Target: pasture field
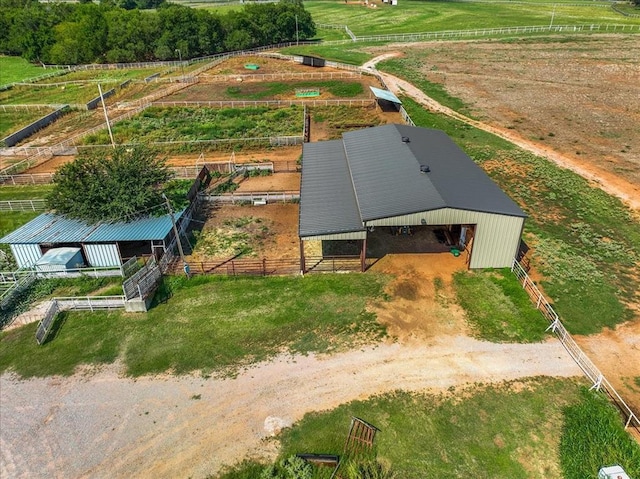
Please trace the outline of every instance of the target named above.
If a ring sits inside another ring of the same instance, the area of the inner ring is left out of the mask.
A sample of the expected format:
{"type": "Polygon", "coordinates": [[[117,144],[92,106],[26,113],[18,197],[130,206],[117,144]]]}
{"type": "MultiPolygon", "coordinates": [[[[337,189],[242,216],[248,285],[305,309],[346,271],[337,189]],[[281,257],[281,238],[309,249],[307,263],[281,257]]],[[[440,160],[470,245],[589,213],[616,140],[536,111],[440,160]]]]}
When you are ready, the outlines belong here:
{"type": "Polygon", "coordinates": [[[347,25],[356,36],[397,33],[408,33],[516,26],[550,25],[552,18],[554,25],[571,25],[601,23],[633,25],[640,25],[640,19],[623,16],[610,8],[608,4],[561,2],[548,3],[544,2],[492,3],[478,2],[436,2],[416,0],[405,0],[396,7],[375,0],[376,8],[366,7],[357,2],[343,2],[332,0],[306,0],[304,5],[316,23],[338,25],[347,25]]]}
{"type": "Polygon", "coordinates": [[[19,82],[38,77],[55,71],[55,69],[49,68],[45,69],[39,66],[34,65],[19,57],[5,56],[0,56],[0,85],[11,84],[9,83],[19,82]]]}
{"type": "MultiPolygon", "coordinates": [[[[640,447],[623,430],[615,410],[603,396],[588,390],[577,381],[546,378],[537,378],[529,380],[453,388],[444,394],[398,392],[380,395],[363,401],[354,401],[329,411],[309,413],[300,421],[278,434],[281,445],[279,461],[298,453],[319,452],[342,456],[343,465],[340,470],[344,477],[363,477],[349,475],[349,463],[375,460],[389,468],[395,475],[365,477],[396,477],[406,479],[433,477],[467,478],[471,477],[548,478],[582,479],[593,476],[603,464],[621,463],[626,465],[628,474],[640,473],[640,447]],[[352,416],[362,418],[380,429],[376,435],[374,451],[358,456],[344,455],[344,444],[352,416]]],[[[220,475],[218,479],[250,479],[259,477],[266,465],[253,461],[246,461],[220,475]]],[[[314,468],[313,479],[328,479],[333,468],[314,468]]]]}
{"type": "Polygon", "coordinates": [[[17,130],[30,124],[54,110],[50,109],[44,108],[37,110],[26,109],[22,110],[8,110],[6,111],[0,110],[0,138],[2,138],[17,130]]]}
{"type": "MultiPolygon", "coordinates": [[[[39,83],[32,86],[17,86],[9,90],[0,92],[0,102],[8,105],[27,104],[83,104],[99,96],[99,92],[97,84],[90,83],[84,84],[53,85],[49,86],[39,83]]],[[[118,86],[118,83],[105,83],[100,86],[102,86],[103,92],[118,86]]]]}

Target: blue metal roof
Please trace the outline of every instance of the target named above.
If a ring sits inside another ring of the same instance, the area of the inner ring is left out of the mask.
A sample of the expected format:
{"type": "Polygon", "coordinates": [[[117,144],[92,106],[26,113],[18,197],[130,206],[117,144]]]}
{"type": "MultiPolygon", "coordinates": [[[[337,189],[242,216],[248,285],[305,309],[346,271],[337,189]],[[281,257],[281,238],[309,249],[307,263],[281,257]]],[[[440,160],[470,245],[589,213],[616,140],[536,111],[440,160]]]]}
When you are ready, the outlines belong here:
{"type": "MultiPolygon", "coordinates": [[[[45,213],[0,239],[0,243],[21,244],[66,243],[98,243],[103,242],[163,240],[171,230],[172,226],[171,219],[168,215],[137,220],[129,222],[101,223],[90,225],[78,220],[69,219],[62,216],[50,213],[45,213]]],[[[176,220],[182,216],[183,211],[176,213],[176,220]]]]}
{"type": "Polygon", "coordinates": [[[373,93],[378,99],[382,99],[398,104],[403,104],[391,91],[387,90],[380,89],[372,86],[369,87],[373,93]]]}

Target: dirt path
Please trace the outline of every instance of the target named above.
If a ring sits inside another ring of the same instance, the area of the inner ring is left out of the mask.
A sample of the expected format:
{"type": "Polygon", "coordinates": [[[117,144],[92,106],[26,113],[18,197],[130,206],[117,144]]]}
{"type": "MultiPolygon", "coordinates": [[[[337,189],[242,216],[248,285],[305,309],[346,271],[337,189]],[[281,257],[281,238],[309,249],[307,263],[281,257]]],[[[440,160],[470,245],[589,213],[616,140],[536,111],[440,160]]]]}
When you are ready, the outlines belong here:
{"type": "Polygon", "coordinates": [[[452,336],[436,340],[426,348],[424,344],[387,344],[323,358],[314,355],[279,358],[246,371],[234,379],[204,379],[196,377],[123,379],[111,368],[93,375],[20,381],[8,375],[0,376],[2,428],[0,435],[2,454],[1,477],[48,478],[92,477],[104,478],[154,477],[159,478],[188,477],[201,478],[218,471],[225,463],[233,463],[248,454],[271,457],[276,453],[276,443],[264,441],[281,428],[301,419],[306,412],[333,408],[348,401],[398,389],[438,391],[466,383],[499,381],[541,375],[565,377],[581,374],[557,341],[531,345],[491,344],[460,336],[452,336]]]}
{"type": "MultiPolygon", "coordinates": [[[[441,104],[428,96],[411,84],[388,73],[378,72],[382,77],[390,90],[396,94],[405,94],[430,110],[441,113],[505,139],[522,148],[539,156],[544,157],[562,167],[570,170],[590,181],[608,193],[619,198],[633,209],[640,210],[640,186],[623,179],[598,167],[579,162],[550,148],[524,138],[513,130],[499,127],[469,118],[441,104]]],[[[393,57],[402,56],[401,52],[390,52],[379,56],[366,63],[363,67],[373,70],[378,62],[393,57]]]]}

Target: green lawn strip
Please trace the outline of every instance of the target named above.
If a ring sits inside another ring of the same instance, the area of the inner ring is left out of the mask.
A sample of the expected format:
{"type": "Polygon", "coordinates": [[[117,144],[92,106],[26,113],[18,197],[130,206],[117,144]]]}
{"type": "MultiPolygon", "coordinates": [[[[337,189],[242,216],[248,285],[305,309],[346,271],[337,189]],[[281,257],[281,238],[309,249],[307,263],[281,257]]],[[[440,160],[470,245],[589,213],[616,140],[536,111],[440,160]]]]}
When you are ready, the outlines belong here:
{"type": "Polygon", "coordinates": [[[604,395],[582,390],[580,402],[568,405],[564,412],[565,420],[560,445],[560,453],[562,469],[565,479],[581,479],[589,477],[595,477],[595,473],[604,465],[620,464],[630,477],[640,477],[640,447],[623,428],[619,413],[604,395]]]}
{"type": "Polygon", "coordinates": [[[0,186],[0,201],[37,199],[43,199],[49,194],[53,187],[52,185],[46,184],[44,185],[7,186],[0,186]]]}
{"type": "Polygon", "coordinates": [[[241,86],[228,87],[225,92],[225,97],[232,99],[245,99],[256,100],[271,99],[278,95],[293,95],[299,89],[319,89],[321,94],[326,91],[336,97],[345,98],[353,98],[364,94],[364,90],[361,83],[347,80],[331,80],[327,81],[306,81],[290,83],[288,82],[272,82],[260,84],[258,92],[252,85],[249,93],[244,93],[244,88],[241,86]]]}
{"type": "MultiPolygon", "coordinates": [[[[571,408],[579,407],[591,416],[600,415],[600,409],[593,405],[601,398],[591,399],[598,394],[587,390],[576,381],[550,378],[532,378],[523,381],[484,386],[480,385],[451,390],[449,394],[427,394],[400,392],[381,395],[364,401],[354,401],[332,410],[306,414],[303,419],[280,434],[281,444],[280,459],[299,453],[322,453],[342,455],[352,415],[362,418],[381,429],[376,436],[376,450],[379,461],[389,465],[399,479],[421,479],[426,477],[477,478],[535,478],[562,477],[562,472],[569,478],[595,477],[598,469],[592,467],[579,474],[574,466],[564,467],[568,459],[579,462],[583,451],[601,450],[598,459],[604,464],[636,461],[638,447],[629,436],[619,435],[622,425],[619,415],[603,424],[601,430],[592,432],[569,418],[571,408]],[[560,446],[570,433],[581,449],[568,450],[560,446]],[[622,448],[619,453],[612,452],[619,444],[622,448]],[[616,436],[621,442],[613,441],[610,436],[616,436]],[[565,409],[568,417],[565,425],[565,409]]],[[[246,479],[258,477],[259,463],[246,461],[220,475],[218,479],[246,479]]],[[[314,478],[329,478],[319,467],[314,478]]],[[[352,458],[342,458],[346,463],[352,458]]]]}
{"type": "Polygon", "coordinates": [[[555,25],[600,24],[636,24],[640,23],[636,18],[622,16],[611,9],[588,3],[579,5],[560,2],[552,4],[540,2],[509,4],[504,3],[494,4],[463,2],[439,2],[412,0],[405,1],[400,8],[386,4],[380,4],[375,8],[367,8],[363,6],[327,0],[306,0],[305,7],[312,15],[315,22],[321,24],[347,25],[357,37],[377,34],[410,33],[456,30],[466,30],[513,26],[549,25],[553,15],[555,25]]]}
{"type": "Polygon", "coordinates": [[[62,77],[57,78],[53,77],[39,82],[39,84],[53,83],[75,81],[86,81],[106,83],[121,83],[127,80],[142,80],[156,73],[163,73],[168,67],[150,67],[152,68],[134,69],[126,69],[82,70],[69,72],[62,77]]]}
{"type": "Polygon", "coordinates": [[[468,318],[478,338],[495,342],[535,342],[543,340],[545,336],[545,331],[548,326],[547,321],[534,306],[526,293],[508,268],[503,270],[467,271],[462,271],[455,274],[454,279],[455,290],[459,304],[465,309],[468,318]]]}
{"type": "MultiPolygon", "coordinates": [[[[87,84],[71,84],[62,86],[39,84],[36,86],[17,86],[9,90],[0,92],[0,102],[7,104],[83,104],[99,96],[98,84],[92,83],[87,84]]],[[[101,85],[104,92],[112,88],[116,87],[119,83],[105,83],[101,85]]]]}
{"type": "Polygon", "coordinates": [[[324,44],[289,47],[281,49],[280,52],[284,54],[295,55],[305,55],[318,57],[326,60],[339,62],[354,65],[361,65],[373,57],[373,55],[362,51],[361,49],[369,44],[360,43],[335,45],[322,45],[324,44]]]}
{"type": "Polygon", "coordinates": [[[0,111],[0,138],[3,138],[16,131],[32,123],[54,110],[52,109],[28,110],[16,110],[0,111]]]}
{"type": "Polygon", "coordinates": [[[0,85],[23,81],[51,73],[56,70],[50,68],[45,69],[40,66],[37,66],[20,57],[6,56],[0,56],[0,85]]]}
{"type": "MultiPolygon", "coordinates": [[[[293,106],[285,108],[272,109],[265,107],[231,109],[232,108],[221,109],[200,107],[192,108],[171,108],[151,107],[133,118],[119,122],[111,127],[116,143],[138,142],[210,140],[232,138],[253,138],[283,135],[299,135],[302,129],[302,108],[293,106]]],[[[110,140],[106,130],[85,137],[85,144],[108,144],[110,140]]]]}
{"type": "Polygon", "coordinates": [[[408,98],[402,98],[405,107],[417,125],[444,130],[530,215],[525,224],[525,240],[535,249],[534,264],[545,276],[543,286],[568,329],[573,333],[591,334],[629,319],[633,315],[626,303],[637,300],[640,289],[637,266],[640,255],[640,224],[619,200],[590,185],[585,179],[544,159],[518,149],[504,140],[444,116],[430,113],[408,98]]]}
{"type": "Polygon", "coordinates": [[[69,374],[73,372],[71,356],[75,355],[75,365],[102,362],[106,356],[112,362],[114,355],[121,355],[131,376],[164,372],[185,373],[198,370],[232,373],[244,365],[272,357],[283,351],[302,354],[314,351],[331,352],[379,340],[385,333],[373,315],[364,311],[367,301],[381,296],[385,277],[373,275],[327,275],[298,277],[244,278],[210,277],[195,277],[188,281],[180,277],[169,277],[158,297],[160,302],[146,314],[71,312],[66,316],[63,326],[55,338],[42,348],[34,350],[32,333],[23,336],[23,328],[3,333],[1,337],[0,370],[11,369],[24,376],[44,376],[52,374],[69,374]],[[99,352],[95,359],[75,352],[76,348],[59,346],[78,343],[99,352]],[[113,345],[116,351],[104,354],[104,344],[113,345]],[[66,366],[57,368],[58,356],[65,356],[59,361],[66,366]]]}

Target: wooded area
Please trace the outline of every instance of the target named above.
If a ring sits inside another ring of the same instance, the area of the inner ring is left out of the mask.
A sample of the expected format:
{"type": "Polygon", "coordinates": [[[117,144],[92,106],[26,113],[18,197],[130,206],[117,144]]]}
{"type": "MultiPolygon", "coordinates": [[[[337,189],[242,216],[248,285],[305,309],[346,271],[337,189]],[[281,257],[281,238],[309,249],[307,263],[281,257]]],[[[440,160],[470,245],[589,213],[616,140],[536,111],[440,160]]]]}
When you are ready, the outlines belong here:
{"type": "Polygon", "coordinates": [[[312,38],[315,34],[315,26],[310,15],[299,0],[282,0],[278,3],[248,4],[243,9],[222,14],[164,2],[160,3],[155,10],[141,11],[133,6],[155,6],[153,2],[132,0],[124,2],[103,1],[99,4],[89,3],[41,3],[37,0],[0,0],[0,53],[21,56],[29,61],[50,64],[116,63],[125,62],[186,59],[299,39],[312,38]]]}

